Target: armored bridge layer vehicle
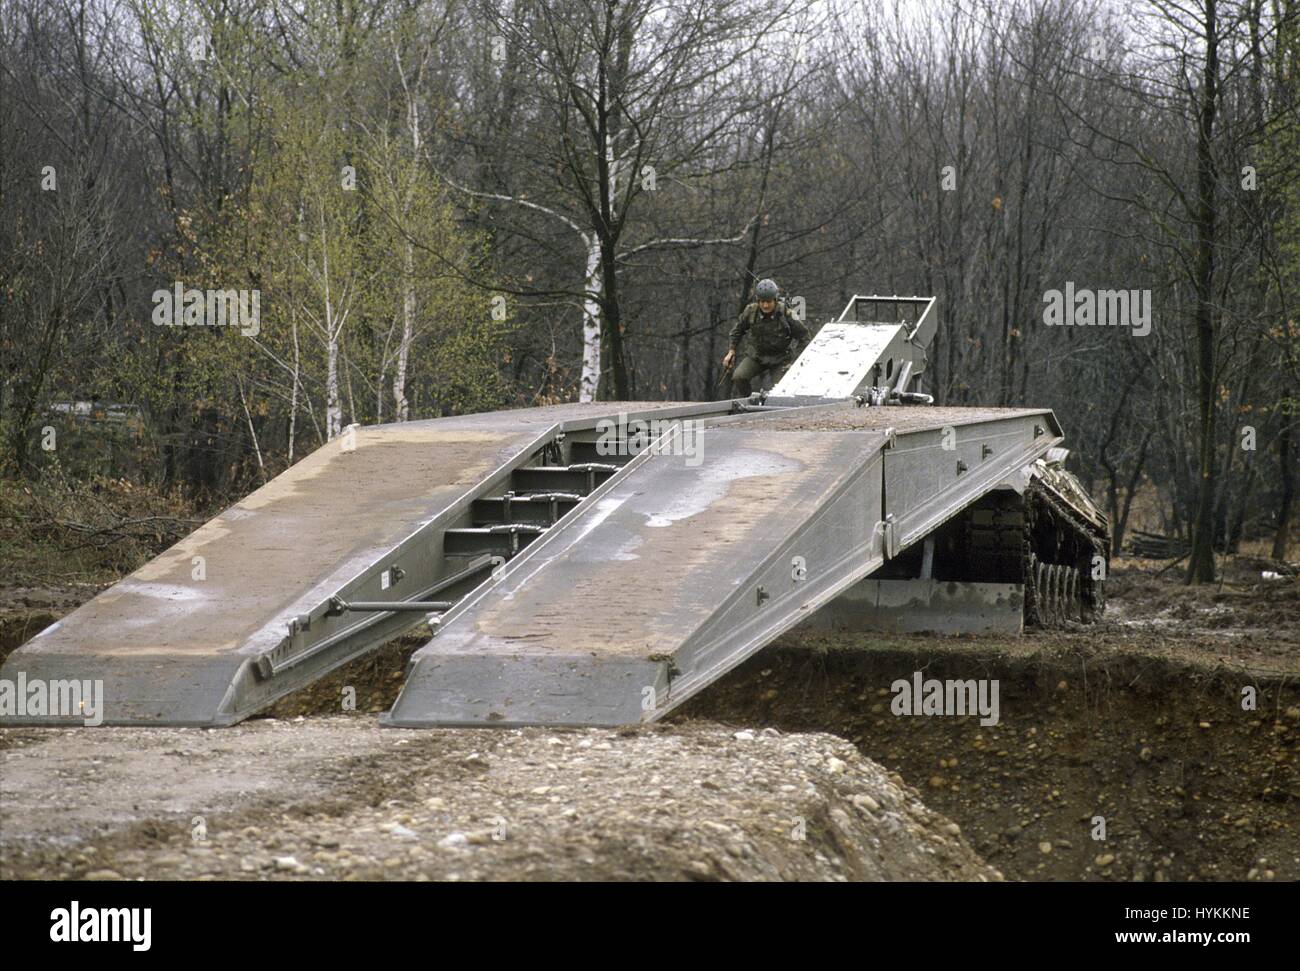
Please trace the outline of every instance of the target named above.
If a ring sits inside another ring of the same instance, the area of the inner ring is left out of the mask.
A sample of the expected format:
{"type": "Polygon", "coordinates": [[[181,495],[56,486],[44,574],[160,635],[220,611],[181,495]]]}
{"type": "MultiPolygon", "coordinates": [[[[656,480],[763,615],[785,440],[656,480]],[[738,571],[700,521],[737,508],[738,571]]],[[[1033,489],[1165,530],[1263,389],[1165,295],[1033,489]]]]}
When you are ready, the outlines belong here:
{"type": "MultiPolygon", "coordinates": [[[[14,683],[103,681],[103,724],[228,726],[427,621],[434,634],[411,658],[400,695],[382,721],[391,726],[617,725],[658,719],[783,633],[800,626],[874,633],[910,631],[1019,633],[1024,625],[1084,624],[1099,615],[1109,550],[1108,524],[1063,465],[1062,430],[1049,409],[936,407],[920,389],[937,320],[931,297],[854,297],[839,318],[827,323],[774,387],[747,399],[704,403],[618,402],[550,406],[350,429],[9,655],[0,676],[14,683]]],[[[2,724],[83,724],[77,713],[5,715],[2,724]]]]}

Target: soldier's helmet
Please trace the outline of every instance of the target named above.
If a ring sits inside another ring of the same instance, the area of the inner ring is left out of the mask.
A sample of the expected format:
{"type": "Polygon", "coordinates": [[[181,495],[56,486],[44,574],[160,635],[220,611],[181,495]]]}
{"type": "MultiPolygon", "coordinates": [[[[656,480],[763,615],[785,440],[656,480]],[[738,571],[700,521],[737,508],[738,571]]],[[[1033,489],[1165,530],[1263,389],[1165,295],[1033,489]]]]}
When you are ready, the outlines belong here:
{"type": "Polygon", "coordinates": [[[754,292],[756,300],[776,300],[779,294],[779,289],[776,283],[771,279],[764,279],[759,281],[755,287],[754,292]]]}

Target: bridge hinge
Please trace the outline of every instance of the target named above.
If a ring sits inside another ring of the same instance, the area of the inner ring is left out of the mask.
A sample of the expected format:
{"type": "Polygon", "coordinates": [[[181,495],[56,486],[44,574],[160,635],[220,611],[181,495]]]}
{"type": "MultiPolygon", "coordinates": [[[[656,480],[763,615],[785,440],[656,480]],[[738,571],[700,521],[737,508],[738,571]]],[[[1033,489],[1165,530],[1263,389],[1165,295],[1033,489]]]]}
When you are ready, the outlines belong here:
{"type": "Polygon", "coordinates": [[[882,550],[885,559],[891,559],[899,553],[899,537],[893,513],[888,515],[876,524],[876,531],[881,536],[882,550]]]}

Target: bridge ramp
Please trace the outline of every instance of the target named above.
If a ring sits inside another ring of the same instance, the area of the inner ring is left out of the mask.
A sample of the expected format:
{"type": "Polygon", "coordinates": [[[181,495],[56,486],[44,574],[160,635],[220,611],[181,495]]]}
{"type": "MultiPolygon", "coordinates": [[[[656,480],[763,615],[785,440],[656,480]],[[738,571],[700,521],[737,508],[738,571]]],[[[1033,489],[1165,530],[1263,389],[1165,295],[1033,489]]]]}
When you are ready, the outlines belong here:
{"type": "Polygon", "coordinates": [[[881,563],[881,540],[874,530],[880,514],[882,432],[767,433],[764,429],[710,428],[699,435],[699,456],[643,453],[604,494],[531,549],[494,583],[447,615],[441,633],[413,657],[413,668],[386,723],[396,725],[624,724],[661,716],[881,563]]]}
{"type": "MultiPolygon", "coordinates": [[[[443,532],[467,521],[469,504],[566,429],[586,428],[611,411],[609,405],[565,405],[353,429],[325,445],[127,577],[36,636],[6,659],[0,677],[14,683],[103,682],[104,724],[229,725],[424,620],[424,614],[329,615],[329,599],[338,595],[369,599],[417,599],[413,578],[429,586],[467,561],[443,555],[443,532]],[[392,566],[400,563],[410,580],[395,586],[392,566]]],[[[0,724],[83,724],[84,719],[53,713],[0,718],[0,724]]],[[[672,413],[672,403],[624,404],[631,413],[672,413]]]]}

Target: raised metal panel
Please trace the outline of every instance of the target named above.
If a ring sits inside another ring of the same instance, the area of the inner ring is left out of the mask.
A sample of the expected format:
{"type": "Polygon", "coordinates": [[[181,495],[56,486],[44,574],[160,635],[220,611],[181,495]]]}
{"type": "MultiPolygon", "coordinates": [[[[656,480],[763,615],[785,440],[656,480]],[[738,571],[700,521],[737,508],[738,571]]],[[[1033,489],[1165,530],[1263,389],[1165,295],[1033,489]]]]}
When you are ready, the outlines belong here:
{"type": "Polygon", "coordinates": [[[913,349],[906,343],[904,326],[896,324],[869,324],[849,322],[832,322],[824,325],[810,344],[771,390],[769,396],[774,399],[813,397],[832,399],[849,398],[866,387],[892,381],[903,362],[911,360],[913,349]],[[893,361],[894,370],[886,377],[886,361],[893,361]]]}

